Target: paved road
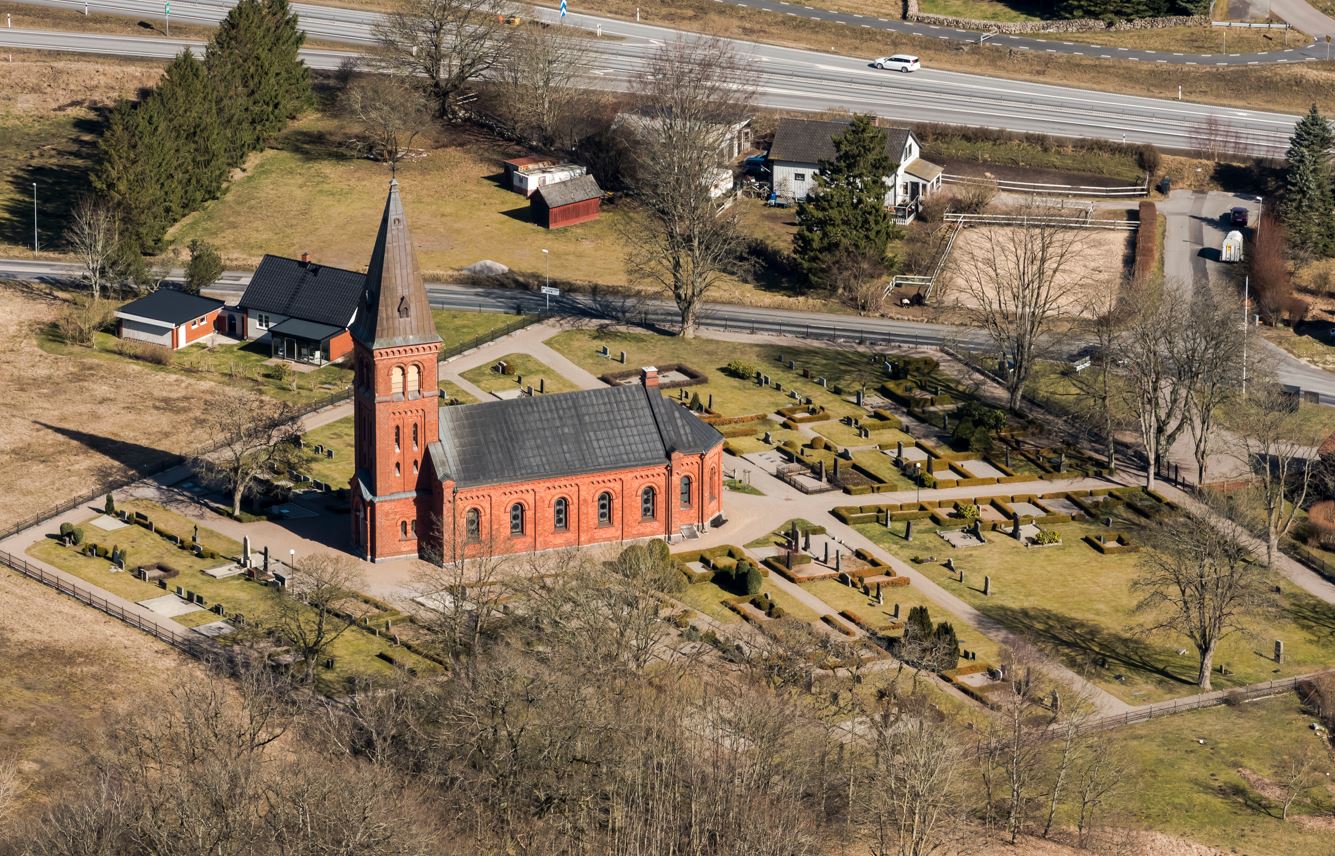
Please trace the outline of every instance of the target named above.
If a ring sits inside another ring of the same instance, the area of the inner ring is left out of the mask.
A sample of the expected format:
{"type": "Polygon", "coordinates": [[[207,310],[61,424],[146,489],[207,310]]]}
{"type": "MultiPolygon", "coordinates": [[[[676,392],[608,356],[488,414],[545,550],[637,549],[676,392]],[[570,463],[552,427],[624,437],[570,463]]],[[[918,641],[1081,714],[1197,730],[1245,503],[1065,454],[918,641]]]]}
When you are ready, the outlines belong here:
{"type": "MultiPolygon", "coordinates": [[[[960,346],[984,349],[990,347],[986,335],[977,328],[879,318],[709,303],[701,313],[701,325],[708,329],[782,335],[818,341],[865,344],[871,346],[960,346]]],[[[607,320],[674,328],[679,316],[671,302],[637,296],[582,294],[563,294],[549,303],[552,312],[569,317],[607,320]]],[[[443,283],[428,283],[428,296],[433,307],[485,311],[539,313],[547,306],[544,296],[531,292],[443,283]]],[[[1335,376],[1290,357],[1268,344],[1279,357],[1276,373],[1280,382],[1320,394],[1323,403],[1335,405],[1335,376]]],[[[0,258],[0,279],[59,282],[78,277],[77,264],[0,258]]],[[[222,299],[238,298],[249,281],[248,272],[228,271],[209,292],[222,299]]]]}
{"type": "MultiPolygon", "coordinates": [[[[1146,143],[1174,150],[1197,149],[1201,130],[1209,119],[1222,128],[1219,138],[1234,140],[1237,152],[1278,156],[1286,149],[1296,116],[1167,100],[1176,93],[1176,84],[1165,74],[1163,100],[927,69],[910,75],[874,70],[866,60],[736,40],[735,48],[755,70],[756,101],[763,106],[801,111],[858,110],[905,122],[937,122],[1146,143]]],[[[617,37],[589,41],[594,51],[594,84],[613,90],[625,90],[650,52],[682,34],[671,29],[572,14],[566,24],[617,37]]],[[[167,58],[185,46],[199,47],[199,41],[32,30],[0,30],[0,48],[20,48],[167,58]]],[[[375,12],[295,3],[304,28],[312,37],[364,47],[372,43],[375,12]]],[[[229,7],[225,0],[174,0],[172,19],[197,23],[215,23],[229,7]]],[[[155,20],[161,17],[161,5],[154,0],[101,0],[101,8],[155,20]]],[[[356,51],[309,49],[302,56],[313,68],[335,69],[356,51]]],[[[43,4],[74,5],[70,0],[32,0],[43,4]]]]}
{"type": "MultiPolygon", "coordinates": [[[[1221,53],[1157,51],[1099,45],[1097,34],[1080,34],[1084,39],[1073,41],[1046,39],[910,22],[900,19],[827,10],[785,0],[717,0],[739,7],[863,29],[924,37],[955,43],[980,44],[988,48],[1083,56],[1092,58],[1168,64],[1229,66],[1312,61],[1325,58],[1325,45],[1314,41],[1283,46],[1271,51],[1251,53],[1224,53],[1225,37],[1220,35],[1221,53]]],[[[1272,0],[1276,13],[1300,31],[1314,36],[1335,31],[1335,23],[1302,0],[1272,0]]],[[[82,9],[82,0],[19,0],[26,3],[82,9]]],[[[162,4],[152,0],[141,4],[145,9],[137,14],[161,17],[162,4]]],[[[91,3],[90,9],[123,9],[130,4],[104,0],[91,3]]],[[[173,5],[173,18],[184,21],[195,19],[180,5],[173,5]]],[[[556,11],[539,7],[536,14],[552,17],[556,11]]],[[[613,19],[601,19],[608,28],[621,23],[613,19]]]]}

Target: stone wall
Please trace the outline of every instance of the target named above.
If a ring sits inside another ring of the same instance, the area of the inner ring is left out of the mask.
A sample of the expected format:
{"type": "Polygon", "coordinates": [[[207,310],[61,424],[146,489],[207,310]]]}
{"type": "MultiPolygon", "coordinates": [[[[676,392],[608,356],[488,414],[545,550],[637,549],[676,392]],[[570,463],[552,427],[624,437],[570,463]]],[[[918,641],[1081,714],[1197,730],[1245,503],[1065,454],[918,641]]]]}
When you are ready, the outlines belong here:
{"type": "Polygon", "coordinates": [[[903,19],[917,23],[1001,34],[1018,35],[1037,33],[1062,33],[1145,30],[1184,26],[1208,26],[1210,22],[1209,16],[1174,16],[1117,20],[1110,23],[1099,19],[1052,20],[1010,23],[969,19],[920,13],[919,0],[903,0],[903,19]]]}

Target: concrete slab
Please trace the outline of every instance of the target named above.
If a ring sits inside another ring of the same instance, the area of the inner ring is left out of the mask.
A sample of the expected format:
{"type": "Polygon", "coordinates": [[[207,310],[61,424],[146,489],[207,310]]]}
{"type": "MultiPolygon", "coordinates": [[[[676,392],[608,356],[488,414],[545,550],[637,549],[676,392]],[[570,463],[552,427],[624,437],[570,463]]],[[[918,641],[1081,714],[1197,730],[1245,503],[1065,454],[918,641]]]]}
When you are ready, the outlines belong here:
{"type": "Polygon", "coordinates": [[[192,628],[198,633],[209,638],[215,638],[227,635],[233,632],[235,628],[229,623],[225,621],[215,621],[192,628]]]}
{"type": "Polygon", "coordinates": [[[138,602],[138,605],[165,617],[172,618],[203,610],[200,606],[189,602],[173,593],[162,596],[138,602]]]}
{"type": "Polygon", "coordinates": [[[1021,517],[1030,516],[1042,516],[1047,513],[1044,509],[1032,503],[1026,502],[1016,502],[1010,504],[1013,511],[1021,517]]]}
{"type": "Polygon", "coordinates": [[[210,569],[202,571],[205,575],[215,579],[225,579],[243,574],[245,569],[238,565],[232,564],[210,569]]]}
{"type": "Polygon", "coordinates": [[[976,536],[963,530],[953,529],[941,530],[937,533],[954,548],[964,548],[980,546],[986,544],[986,540],[981,536],[976,536]]]}
{"type": "Polygon", "coordinates": [[[1054,513],[1078,515],[1083,513],[1080,508],[1068,499],[1064,498],[1044,498],[1042,502],[1044,506],[1054,513]]]}
{"type": "Polygon", "coordinates": [[[967,460],[958,462],[958,466],[974,478],[999,478],[1005,476],[1002,472],[988,462],[980,460],[967,460]]]}
{"type": "Polygon", "coordinates": [[[948,486],[950,483],[958,481],[961,477],[952,470],[941,470],[931,474],[938,484],[944,484],[948,486]]]}
{"type": "Polygon", "coordinates": [[[522,397],[524,393],[522,388],[514,388],[516,389],[496,391],[491,393],[495,398],[502,400],[512,400],[522,397]]]}
{"type": "Polygon", "coordinates": [[[106,515],[100,515],[91,521],[91,525],[106,531],[112,531],[124,528],[128,525],[123,521],[117,519],[106,515]]]}

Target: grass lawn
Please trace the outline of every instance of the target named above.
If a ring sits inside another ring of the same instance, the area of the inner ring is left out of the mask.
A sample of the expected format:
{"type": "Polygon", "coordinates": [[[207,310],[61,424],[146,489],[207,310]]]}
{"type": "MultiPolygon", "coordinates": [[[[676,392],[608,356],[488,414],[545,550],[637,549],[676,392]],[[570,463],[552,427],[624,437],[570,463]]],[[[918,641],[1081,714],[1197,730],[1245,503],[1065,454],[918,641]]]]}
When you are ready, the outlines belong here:
{"type": "Polygon", "coordinates": [[[864,450],[853,453],[853,462],[860,465],[876,475],[883,483],[891,485],[893,490],[911,490],[915,487],[914,482],[903,475],[895,468],[893,459],[882,452],[877,450],[864,450]]]}
{"type": "MultiPolygon", "coordinates": [[[[686,591],[677,596],[680,601],[723,623],[736,623],[745,620],[725,605],[722,601],[738,596],[709,581],[689,585],[686,591]]],[[[818,621],[818,616],[803,604],[785,592],[774,586],[767,576],[760,593],[768,593],[775,603],[789,616],[808,623],[818,621]]]]}
{"type": "Polygon", "coordinates": [[[444,351],[474,340],[489,340],[496,332],[516,323],[525,316],[493,312],[432,309],[432,315],[437,331],[444,343],[444,351]]]}
{"type": "Polygon", "coordinates": [[[921,0],[920,7],[921,13],[1000,22],[1020,22],[1041,20],[1041,4],[1021,0],[921,0]]]}
{"type": "Polygon", "coordinates": [[[627,365],[685,364],[708,375],[708,383],[689,387],[689,393],[698,392],[703,400],[714,395],[714,410],[725,416],[763,414],[795,404],[785,391],[792,389],[826,407],[833,417],[865,413],[852,402],[853,388],[858,384],[879,385],[883,370],[867,355],[849,351],[744,343],[697,338],[688,340],[642,332],[569,330],[552,337],[547,343],[577,364],[598,375],[610,368],[607,359],[598,355],[598,347],[605,344],[614,355],[624,349],[627,353],[627,365]],[[731,360],[745,360],[783,386],[783,392],[734,377],[724,370],[731,360]],[[840,383],[847,385],[847,399],[815,384],[814,378],[823,375],[831,384],[840,383]],[[798,369],[792,372],[777,361],[780,354],[796,362],[798,369]],[[813,377],[805,380],[800,374],[803,367],[811,370],[813,377]]]}
{"type": "MultiPolygon", "coordinates": [[[[107,533],[84,522],[85,538],[106,546],[117,545],[128,550],[131,566],[165,561],[182,571],[168,582],[168,592],[178,585],[205,596],[207,607],[220,602],[230,612],[241,612],[249,621],[264,620],[273,606],[273,590],[239,576],[218,580],[201,573],[204,569],[227,564],[227,559],[199,559],[140,526],[130,526],[107,533]]],[[[108,560],[87,557],[46,538],[28,549],[28,555],[71,573],[126,599],[138,601],[161,596],[166,593],[156,583],[141,581],[126,573],[110,573],[108,560]]],[[[354,674],[386,676],[392,673],[393,667],[375,657],[378,651],[391,651],[397,661],[419,668],[430,668],[432,664],[367,633],[354,629],[343,634],[330,649],[338,664],[333,673],[336,678],[354,674]]],[[[155,504],[138,500],[124,503],[122,507],[147,513],[160,531],[166,530],[188,538],[195,524],[192,520],[155,504]]],[[[200,542],[207,548],[216,550],[225,556],[237,556],[242,548],[239,543],[203,526],[199,528],[200,542]]],[[[191,627],[219,618],[209,611],[200,611],[175,620],[191,627]]]]}
{"type": "Polygon", "coordinates": [[[764,492],[750,484],[737,479],[729,478],[724,480],[724,487],[728,490],[737,493],[758,496],[765,496],[764,492]]]}
{"type": "MultiPolygon", "coordinates": [[[[1286,46],[1285,35],[1282,31],[1253,30],[1241,28],[1215,28],[1208,26],[1180,26],[1145,30],[1103,31],[1076,33],[1034,33],[1033,37],[1055,41],[1085,43],[1111,48],[1122,47],[1143,50],[1177,51],[1214,55],[1229,53],[1257,53],[1284,50],[1286,46]]],[[[1287,42],[1287,48],[1302,47],[1311,43],[1312,38],[1298,31],[1289,31],[1287,42]]]]}
{"type": "Polygon", "coordinates": [[[1057,170],[1104,176],[1124,181],[1129,185],[1144,181],[1144,173],[1138,166],[1134,155],[1099,151],[1090,151],[1060,144],[1048,146],[1024,139],[1003,140],[974,139],[966,135],[957,135],[947,129],[932,131],[923,141],[923,156],[938,162],[958,162],[1057,170]]]}
{"type": "Polygon", "coordinates": [[[1335,807],[1329,776],[1335,776],[1335,765],[1308,727],[1311,717],[1303,714],[1295,695],[1290,693],[1262,701],[1174,715],[1107,733],[1130,768],[1127,783],[1114,798],[1111,808],[1134,818],[1134,824],[1189,838],[1231,853],[1270,854],[1312,854],[1329,852],[1331,833],[1328,826],[1304,823],[1304,816],[1328,815],[1335,807]],[[1279,784],[1286,753],[1307,748],[1321,757],[1316,768],[1324,781],[1297,801],[1287,822],[1280,819],[1280,807],[1258,792],[1256,775],[1279,784]]]}
{"type": "MultiPolygon", "coordinates": [[[[813,423],[807,423],[807,427],[842,447],[849,446],[855,447],[882,444],[893,446],[896,441],[904,441],[906,446],[911,446],[914,440],[903,432],[896,430],[873,431],[870,437],[864,438],[859,435],[858,429],[837,420],[830,420],[813,423]]],[[[869,426],[876,423],[868,421],[869,426]]]]}
{"type": "Polygon", "coordinates": [[[728,437],[726,443],[739,454],[747,454],[765,451],[790,439],[800,444],[805,442],[809,439],[797,431],[779,427],[778,423],[768,423],[774,427],[761,428],[750,436],[736,437],[728,437]],[[772,443],[764,443],[764,436],[767,431],[771,435],[772,443]]]}
{"type": "Polygon", "coordinates": [[[458,404],[466,404],[477,403],[477,399],[471,394],[458,385],[448,380],[441,380],[439,384],[447,402],[452,402],[458,404]]]}
{"type": "MultiPolygon", "coordinates": [[[[1129,586],[1139,569],[1137,554],[1101,555],[1081,540],[1084,534],[1107,530],[1094,524],[1072,523],[1055,525],[1064,542],[1056,547],[1026,548],[1003,533],[987,532],[987,546],[954,550],[937,535],[934,527],[917,523],[912,542],[904,542],[899,525],[891,532],[877,525],[860,525],[857,529],[907,562],[914,556],[935,556],[938,561],[915,566],[924,574],[1002,624],[1041,641],[1075,669],[1090,668],[1090,678],[1128,702],[1143,703],[1192,694],[1196,663],[1194,651],[1178,656],[1175,651],[1190,645],[1181,637],[1140,638],[1129,628],[1140,619],[1131,612],[1139,597],[1129,586]],[[965,585],[942,565],[949,556],[967,573],[965,585]],[[982,596],[983,576],[992,577],[992,596],[982,596]],[[1099,654],[1109,659],[1106,670],[1090,665],[1099,654]]],[[[1216,690],[1310,671],[1335,663],[1335,608],[1317,601],[1276,576],[1282,615],[1257,623],[1255,640],[1235,635],[1222,642],[1214,662],[1227,664],[1231,674],[1213,679],[1216,690]],[[1274,639],[1285,641],[1285,664],[1277,665],[1270,659],[1274,639]]]]}
{"type": "Polygon", "coordinates": [[[348,484],[355,468],[353,443],[354,439],[354,418],[350,415],[305,433],[304,440],[306,447],[311,450],[317,443],[336,452],[333,460],[323,456],[316,457],[308,468],[308,475],[315,479],[337,487],[342,487],[348,484]]]}
{"type": "MultiPolygon", "coordinates": [[[[846,610],[856,615],[873,629],[884,630],[891,623],[895,604],[899,605],[900,622],[905,620],[910,609],[916,606],[927,606],[934,622],[949,620],[949,614],[923,594],[921,590],[911,585],[902,587],[882,587],[884,605],[876,606],[874,599],[863,595],[860,590],[847,586],[835,579],[822,579],[803,584],[803,588],[823,601],[837,611],[846,610]]],[[[974,628],[956,621],[954,626],[962,648],[979,652],[979,661],[996,662],[999,645],[974,628]]],[[[899,635],[900,631],[896,631],[891,635],[899,635]]]]}
{"type": "Polygon", "coordinates": [[[487,392],[497,392],[531,386],[537,392],[540,380],[545,381],[545,393],[576,391],[578,387],[530,355],[523,353],[510,353],[487,364],[475,367],[464,372],[460,376],[487,392]],[[515,369],[513,374],[505,375],[493,370],[494,366],[502,360],[515,369]]]}

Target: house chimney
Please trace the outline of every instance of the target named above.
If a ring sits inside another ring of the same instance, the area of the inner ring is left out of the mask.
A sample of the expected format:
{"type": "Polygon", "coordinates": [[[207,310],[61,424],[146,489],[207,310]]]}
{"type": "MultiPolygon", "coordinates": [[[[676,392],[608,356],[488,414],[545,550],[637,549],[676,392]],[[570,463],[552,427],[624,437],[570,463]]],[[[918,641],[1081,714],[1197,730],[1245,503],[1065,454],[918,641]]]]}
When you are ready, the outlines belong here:
{"type": "Polygon", "coordinates": [[[657,388],[659,385],[658,371],[656,367],[650,366],[641,368],[641,378],[643,386],[647,388],[657,388]]]}
{"type": "Polygon", "coordinates": [[[301,263],[304,265],[309,265],[310,261],[310,256],[309,252],[303,252],[301,255],[301,263]]]}

